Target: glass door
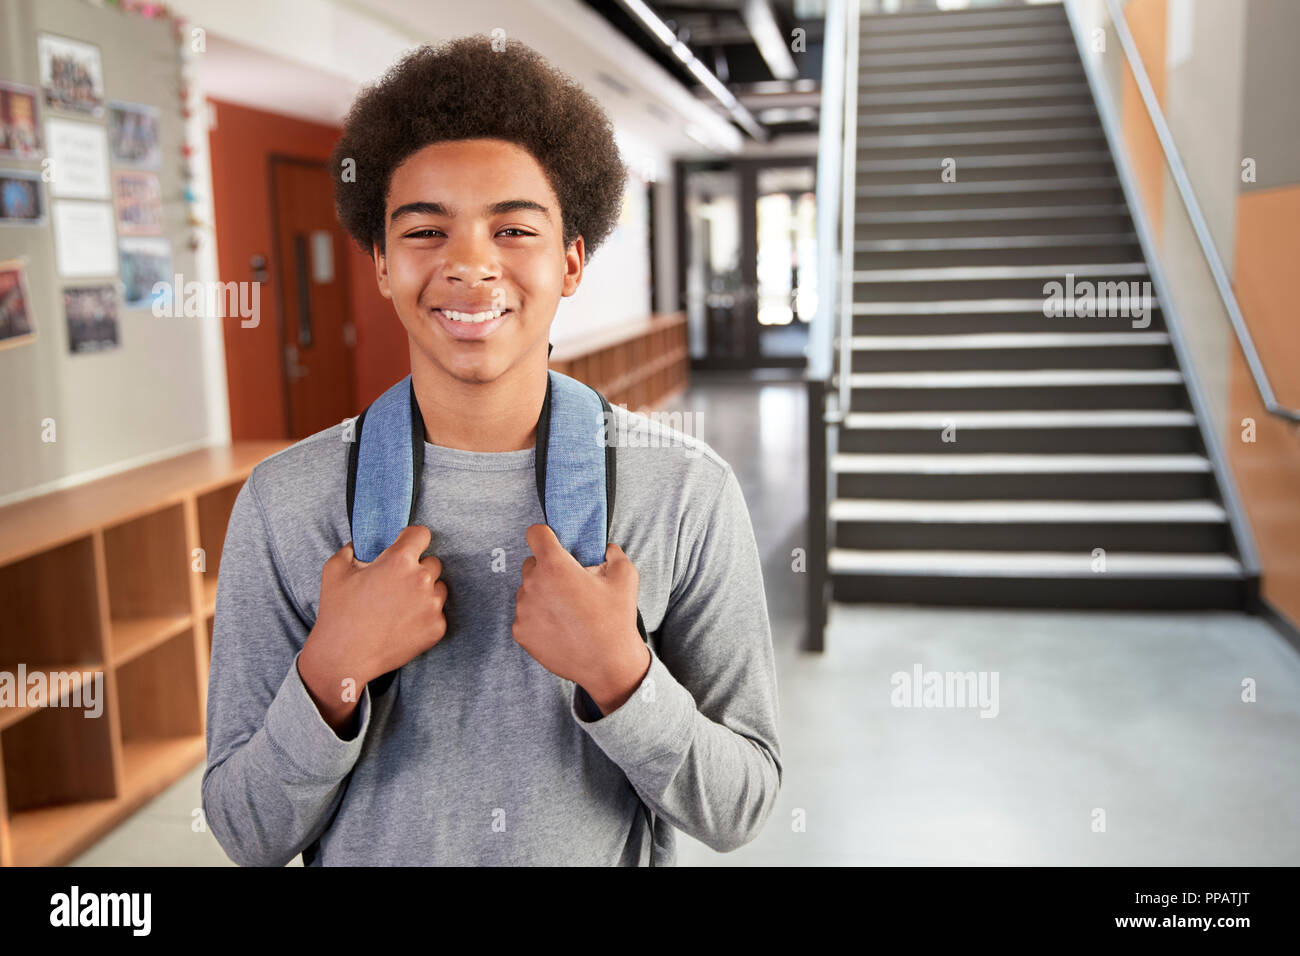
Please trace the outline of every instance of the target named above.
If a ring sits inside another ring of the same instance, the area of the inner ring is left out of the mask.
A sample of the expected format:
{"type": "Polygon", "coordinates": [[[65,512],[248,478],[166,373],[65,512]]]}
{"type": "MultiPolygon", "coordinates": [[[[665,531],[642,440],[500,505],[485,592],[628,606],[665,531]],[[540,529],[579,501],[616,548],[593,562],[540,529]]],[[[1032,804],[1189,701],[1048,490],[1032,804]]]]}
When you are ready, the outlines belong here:
{"type": "Polygon", "coordinates": [[[683,297],[690,335],[690,352],[694,368],[805,367],[810,320],[817,305],[817,260],[815,206],[815,171],[812,158],[686,163],[679,165],[683,297]]]}
{"type": "Polygon", "coordinates": [[[814,170],[806,166],[759,168],[756,179],[756,259],[758,347],[760,359],[805,359],[809,336],[809,324],[817,304],[817,259],[814,170]]]}

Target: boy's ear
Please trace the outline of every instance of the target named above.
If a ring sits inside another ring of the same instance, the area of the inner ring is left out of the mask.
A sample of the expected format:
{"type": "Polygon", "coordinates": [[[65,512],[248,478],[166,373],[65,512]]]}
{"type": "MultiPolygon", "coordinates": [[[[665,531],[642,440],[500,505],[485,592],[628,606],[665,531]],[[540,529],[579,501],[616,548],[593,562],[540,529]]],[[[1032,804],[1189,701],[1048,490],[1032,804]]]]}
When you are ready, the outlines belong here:
{"type": "Polygon", "coordinates": [[[380,292],[385,298],[393,298],[389,285],[385,253],[376,241],[372,247],[372,257],[374,261],[377,284],[380,292]]]}
{"type": "Polygon", "coordinates": [[[561,293],[565,297],[573,295],[576,291],[581,281],[585,258],[583,238],[580,234],[569,246],[566,251],[566,271],[561,293]]]}

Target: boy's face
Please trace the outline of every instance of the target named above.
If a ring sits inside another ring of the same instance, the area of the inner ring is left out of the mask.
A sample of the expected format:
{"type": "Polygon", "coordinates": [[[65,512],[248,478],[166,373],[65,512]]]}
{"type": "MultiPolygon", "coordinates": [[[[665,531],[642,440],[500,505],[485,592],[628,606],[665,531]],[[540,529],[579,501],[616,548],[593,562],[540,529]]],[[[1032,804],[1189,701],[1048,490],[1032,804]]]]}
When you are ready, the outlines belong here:
{"type": "Polygon", "coordinates": [[[380,293],[391,299],[412,343],[412,363],[432,363],[454,378],[473,385],[492,382],[526,358],[540,353],[543,368],[550,328],[560,297],[574,294],[582,276],[583,239],[579,237],[567,250],[564,246],[559,203],[540,165],[528,151],[513,143],[492,138],[435,143],[411,155],[392,174],[385,207],[385,250],[373,250],[380,293]],[[502,316],[479,322],[456,321],[443,310],[466,313],[506,310],[502,316]]]}

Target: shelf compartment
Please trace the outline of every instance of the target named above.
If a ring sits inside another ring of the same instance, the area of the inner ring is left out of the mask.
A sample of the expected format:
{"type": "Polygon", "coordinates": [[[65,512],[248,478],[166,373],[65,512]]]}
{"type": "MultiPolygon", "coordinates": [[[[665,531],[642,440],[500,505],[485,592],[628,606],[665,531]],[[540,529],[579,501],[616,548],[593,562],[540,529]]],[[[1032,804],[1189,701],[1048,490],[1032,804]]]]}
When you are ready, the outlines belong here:
{"type": "Polygon", "coordinates": [[[192,628],[187,627],[148,651],[117,667],[116,671],[121,737],[124,747],[136,741],[183,737],[202,733],[199,687],[199,674],[195,653],[195,635],[192,628]]]}
{"type": "Polygon", "coordinates": [[[205,750],[201,695],[194,628],[187,627],[152,649],[117,668],[123,783],[124,795],[138,804],[154,797],[201,760],[205,750]]]}
{"type": "Polygon", "coordinates": [[[89,843],[82,830],[96,820],[96,807],[101,810],[113,804],[117,795],[112,756],[110,709],[105,701],[99,718],[87,716],[84,707],[46,707],[36,709],[0,732],[6,809],[9,816],[9,854],[13,865],[46,865],[89,843]]]}
{"type": "Polygon", "coordinates": [[[26,662],[30,671],[38,660],[43,665],[78,665],[82,662],[98,660],[102,657],[101,630],[92,535],[86,535],[49,550],[29,556],[0,567],[0,606],[5,610],[0,616],[0,663],[26,662]]]}
{"type": "Polygon", "coordinates": [[[184,505],[176,504],[147,513],[105,529],[103,533],[110,617],[110,657],[114,661],[124,660],[166,635],[160,632],[172,627],[165,621],[185,617],[191,613],[189,586],[191,559],[186,544],[184,505]]]}
{"type": "Polygon", "coordinates": [[[124,742],[122,754],[125,785],[128,798],[137,806],[153,799],[202,760],[206,752],[205,736],[201,733],[174,737],[137,739],[124,742]]]}
{"type": "Polygon", "coordinates": [[[192,621],[190,614],[175,614],[121,619],[114,620],[112,625],[114,665],[122,665],[147,652],[183,631],[190,632],[192,621]]]}

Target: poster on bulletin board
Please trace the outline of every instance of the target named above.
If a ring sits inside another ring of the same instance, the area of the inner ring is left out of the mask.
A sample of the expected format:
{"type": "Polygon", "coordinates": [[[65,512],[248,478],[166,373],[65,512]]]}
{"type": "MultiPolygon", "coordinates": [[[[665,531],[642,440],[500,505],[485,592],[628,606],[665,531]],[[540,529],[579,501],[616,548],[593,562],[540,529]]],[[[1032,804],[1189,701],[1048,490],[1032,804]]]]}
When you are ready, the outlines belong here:
{"type": "Polygon", "coordinates": [[[108,132],[112,163],[146,169],[157,169],[160,164],[160,112],[157,108],[133,103],[109,102],[108,132]]]}
{"type": "Polygon", "coordinates": [[[91,287],[65,288],[62,293],[70,353],[84,353],[99,352],[119,347],[117,290],[111,285],[100,285],[91,287]]]}
{"type": "Polygon", "coordinates": [[[57,109],[85,113],[100,119],[104,112],[104,97],[100,48],[92,44],[40,32],[37,36],[37,51],[41,86],[46,105],[57,109]]]}
{"type": "Polygon", "coordinates": [[[0,349],[30,342],[35,336],[35,325],[32,315],[31,299],[27,287],[24,262],[20,260],[0,261],[0,349]]]}
{"type": "Polygon", "coordinates": [[[37,118],[37,90],[32,87],[8,83],[0,83],[0,158],[35,159],[40,157],[42,149],[37,118]]]}
{"type": "Polygon", "coordinates": [[[32,171],[0,168],[0,225],[43,225],[46,219],[40,175],[32,171]]]}

